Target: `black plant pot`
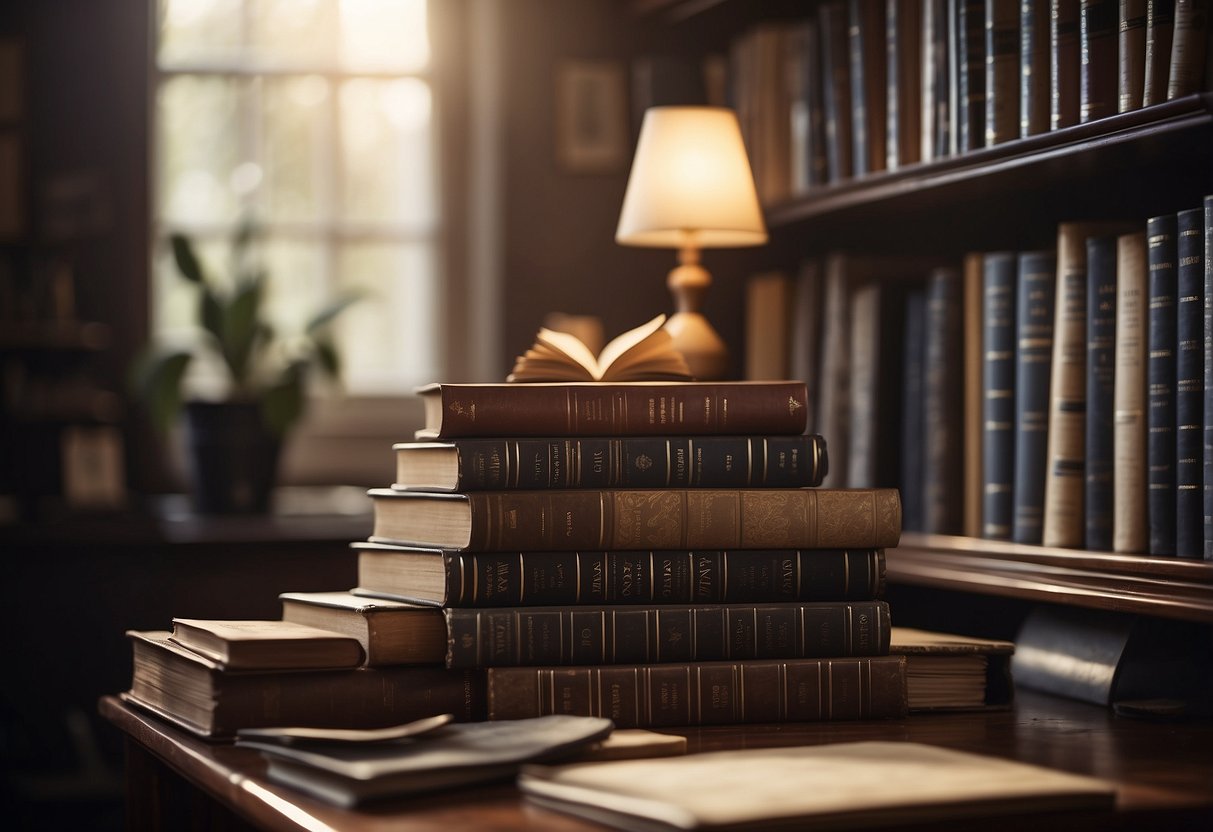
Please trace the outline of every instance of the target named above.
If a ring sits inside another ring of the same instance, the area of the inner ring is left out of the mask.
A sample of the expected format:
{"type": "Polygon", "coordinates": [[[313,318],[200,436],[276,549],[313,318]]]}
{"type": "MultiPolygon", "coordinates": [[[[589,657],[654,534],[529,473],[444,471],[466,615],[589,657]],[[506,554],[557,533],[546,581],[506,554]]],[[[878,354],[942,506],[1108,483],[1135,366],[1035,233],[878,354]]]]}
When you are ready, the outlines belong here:
{"type": "Polygon", "coordinates": [[[269,510],[271,493],[276,481],[281,439],[265,426],[259,404],[252,402],[210,402],[194,401],[185,404],[185,436],[188,470],[194,507],[199,513],[232,514],[264,513],[269,510]]]}

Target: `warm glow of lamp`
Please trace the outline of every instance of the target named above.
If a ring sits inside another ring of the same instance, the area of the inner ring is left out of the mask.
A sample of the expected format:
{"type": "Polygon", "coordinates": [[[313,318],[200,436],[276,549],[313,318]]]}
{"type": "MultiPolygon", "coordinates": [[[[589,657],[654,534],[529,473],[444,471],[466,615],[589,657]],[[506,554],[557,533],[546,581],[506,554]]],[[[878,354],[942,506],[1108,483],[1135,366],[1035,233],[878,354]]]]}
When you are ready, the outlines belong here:
{"type": "Polygon", "coordinates": [[[646,111],[616,233],[618,244],[679,249],[679,266],[671,271],[666,282],[675,298],[676,312],[665,325],[697,379],[720,379],[728,370],[727,347],[699,310],[712,277],[699,263],[700,248],[754,246],[767,242],[767,234],[736,115],[731,109],[710,107],[655,107],[646,111]]]}

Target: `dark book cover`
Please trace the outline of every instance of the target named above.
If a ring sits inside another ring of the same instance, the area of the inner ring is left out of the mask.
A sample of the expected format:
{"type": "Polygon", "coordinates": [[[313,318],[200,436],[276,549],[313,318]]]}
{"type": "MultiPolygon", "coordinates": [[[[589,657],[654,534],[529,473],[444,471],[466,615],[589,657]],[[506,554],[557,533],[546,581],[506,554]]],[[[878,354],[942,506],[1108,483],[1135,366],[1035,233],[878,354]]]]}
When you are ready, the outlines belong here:
{"type": "Polygon", "coordinates": [[[927,293],[924,389],[924,498],[925,530],[932,533],[959,534],[963,525],[963,501],[957,498],[961,491],[963,479],[963,393],[960,382],[963,374],[962,279],[959,271],[953,268],[938,268],[928,278],[927,293]]]}
{"type": "Polygon", "coordinates": [[[659,728],[668,726],[850,720],[903,717],[906,713],[906,658],[901,656],[732,662],[557,668],[489,668],[489,720],[519,719],[551,714],[609,717],[617,728],[659,728]]]}
{"type": "Polygon", "coordinates": [[[953,144],[951,134],[952,121],[951,114],[952,93],[950,79],[951,25],[948,12],[950,0],[923,0],[922,109],[921,155],[924,161],[951,156],[953,144]]]}
{"type": "Polygon", "coordinates": [[[852,108],[853,144],[853,173],[857,176],[885,169],[887,117],[886,107],[887,49],[885,42],[885,0],[847,0],[849,22],[848,37],[852,108]]]}
{"type": "Polygon", "coordinates": [[[847,7],[845,2],[829,2],[817,7],[822,50],[822,65],[824,74],[823,101],[828,182],[840,182],[853,176],[853,137],[851,89],[847,7]]]}
{"type": "Polygon", "coordinates": [[[358,588],[354,594],[453,607],[748,603],[807,601],[877,600],[883,596],[885,581],[884,553],[879,549],[748,550],[666,550],[475,553],[358,542],[358,588]]]}
{"type": "Polygon", "coordinates": [[[1021,0],[1020,137],[1048,132],[1050,128],[1050,0],[1021,0]]]}
{"type": "Polygon", "coordinates": [[[1166,100],[1169,78],[1176,5],[1176,0],[1147,0],[1147,14],[1145,42],[1145,70],[1143,96],[1143,106],[1149,106],[1166,100]]]}
{"type": "Polygon", "coordinates": [[[1020,101],[1021,37],[1020,33],[1021,19],[1018,0],[987,0],[985,10],[986,73],[985,145],[989,146],[1017,138],[1020,133],[1020,101]]]}
{"type": "Polygon", "coordinates": [[[984,362],[982,370],[983,392],[983,433],[982,464],[983,476],[982,537],[1010,541],[1013,532],[1014,500],[1016,370],[1017,254],[1010,252],[995,252],[983,257],[983,326],[984,362]]]}
{"type": "Polygon", "coordinates": [[[1042,541],[1052,357],[1056,295],[1056,254],[1051,251],[1021,252],[1018,259],[1017,290],[1017,315],[1018,347],[1016,356],[1014,514],[1013,540],[1019,543],[1038,544],[1042,541]]]}
{"type": "Polygon", "coordinates": [[[1203,555],[1203,518],[1204,340],[1204,209],[1196,208],[1178,212],[1176,219],[1176,256],[1176,325],[1177,337],[1175,402],[1176,418],[1176,556],[1200,559],[1203,555]]]}
{"type": "Polygon", "coordinates": [[[901,433],[901,466],[900,489],[902,497],[904,528],[916,531],[925,531],[924,500],[924,435],[924,395],[926,328],[926,288],[917,285],[908,293],[904,307],[902,410],[901,433]]]}
{"type": "Polygon", "coordinates": [[[1079,112],[1081,61],[1079,42],[1079,0],[1050,0],[1050,123],[1053,130],[1079,123],[1079,112]]]}
{"type": "Polygon", "coordinates": [[[1204,403],[1203,456],[1204,488],[1203,492],[1204,520],[1204,559],[1213,561],[1213,196],[1206,196],[1203,201],[1204,223],[1204,317],[1205,324],[1203,352],[1204,356],[1204,403]]]}
{"type": "Polygon", "coordinates": [[[571,607],[529,607],[474,609],[444,609],[448,628],[447,666],[452,669],[513,666],[634,664],[726,660],[816,658],[887,655],[889,646],[889,607],[884,601],[762,604],[571,607]]]}
{"type": "Polygon", "coordinates": [[[814,186],[825,184],[828,179],[822,94],[821,42],[817,20],[810,18],[791,28],[787,36],[787,66],[791,107],[790,118],[790,139],[791,187],[793,195],[801,195],[814,186]]]}
{"type": "Polygon", "coordinates": [[[1208,0],[1176,0],[1174,16],[1172,45],[1167,86],[1167,99],[1171,100],[1195,93],[1206,88],[1208,69],[1205,62],[1208,37],[1208,0]]]}
{"type": "Polygon", "coordinates": [[[887,168],[891,170],[920,160],[922,95],[921,70],[920,64],[922,51],[922,0],[886,0],[887,92],[887,168]]]}
{"type": "Polygon", "coordinates": [[[1085,545],[1088,550],[1110,551],[1113,543],[1113,465],[1114,389],[1117,289],[1117,236],[1099,236],[1087,238],[1087,351],[1084,508],[1085,512],[1085,545]]]}
{"type": "Polygon", "coordinates": [[[1149,277],[1149,310],[1148,321],[1149,355],[1147,367],[1148,387],[1148,518],[1150,533],[1150,553],[1156,555],[1174,555],[1176,542],[1176,482],[1175,405],[1177,326],[1176,295],[1176,215],[1170,214],[1150,218],[1147,223],[1147,257],[1149,277]]]}
{"type": "Polygon", "coordinates": [[[1085,123],[1117,113],[1118,49],[1117,44],[1118,0],[1080,0],[1080,122],[1085,123]]]}
{"type": "Polygon", "coordinates": [[[957,146],[960,154],[985,146],[985,102],[986,98],[985,75],[985,0],[956,0],[956,41],[953,47],[957,62],[956,82],[957,88],[957,146]]]}
{"type": "Polygon", "coordinates": [[[1119,0],[1118,26],[1118,68],[1119,72],[1118,93],[1118,112],[1127,112],[1142,107],[1145,78],[1145,50],[1147,15],[1147,0],[1119,0]]]}

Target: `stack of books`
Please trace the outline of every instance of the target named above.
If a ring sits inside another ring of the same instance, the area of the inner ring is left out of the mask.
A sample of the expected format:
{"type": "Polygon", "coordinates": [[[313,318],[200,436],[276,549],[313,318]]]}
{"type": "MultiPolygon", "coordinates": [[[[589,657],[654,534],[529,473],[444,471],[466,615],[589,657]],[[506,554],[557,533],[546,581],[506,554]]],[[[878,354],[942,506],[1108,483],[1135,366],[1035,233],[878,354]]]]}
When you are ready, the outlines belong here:
{"type": "Polygon", "coordinates": [[[902,511],[896,489],[819,489],[828,464],[823,437],[805,433],[805,383],[781,382],[662,382],[435,385],[423,390],[428,424],[415,441],[396,445],[397,482],[372,492],[375,525],[370,539],[356,542],[358,586],[331,592],[283,592],[281,621],[174,620],[174,632],[132,632],[135,672],[127,699],[204,736],[221,737],[263,727],[378,728],[447,712],[462,721],[568,715],[607,717],[619,728],[897,717],[913,710],[1005,703],[1008,644],[939,644],[915,634],[890,654],[892,628],[884,591],[884,548],[898,544],[902,511]]]}

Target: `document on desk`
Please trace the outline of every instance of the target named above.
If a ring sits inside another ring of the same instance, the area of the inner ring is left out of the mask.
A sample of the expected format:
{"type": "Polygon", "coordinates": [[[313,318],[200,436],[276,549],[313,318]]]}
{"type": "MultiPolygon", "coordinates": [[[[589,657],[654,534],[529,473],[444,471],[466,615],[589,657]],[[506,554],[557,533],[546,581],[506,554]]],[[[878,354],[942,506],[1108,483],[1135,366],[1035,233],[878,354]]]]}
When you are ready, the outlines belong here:
{"type": "Polygon", "coordinates": [[[531,803],[629,830],[707,830],[725,832],[755,829],[835,829],[891,823],[930,823],[938,820],[1043,811],[1110,808],[1116,796],[1113,783],[1006,760],[910,742],[863,742],[800,747],[718,752],[675,758],[558,766],[525,766],[518,785],[531,803]]]}

